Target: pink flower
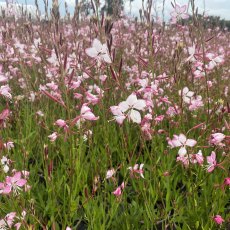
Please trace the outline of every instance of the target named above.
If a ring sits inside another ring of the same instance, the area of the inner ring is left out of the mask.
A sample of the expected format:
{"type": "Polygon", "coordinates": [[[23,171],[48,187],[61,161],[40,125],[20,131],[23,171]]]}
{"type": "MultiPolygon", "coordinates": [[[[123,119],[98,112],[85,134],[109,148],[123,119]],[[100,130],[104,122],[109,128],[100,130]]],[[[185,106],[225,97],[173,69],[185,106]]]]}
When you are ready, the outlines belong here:
{"type": "Polygon", "coordinates": [[[10,92],[11,90],[9,86],[10,85],[4,85],[0,87],[0,95],[1,95],[9,99],[12,99],[12,96],[10,92]]]}
{"type": "Polygon", "coordinates": [[[112,177],[115,173],[115,171],[112,167],[112,169],[107,171],[106,175],[106,179],[108,179],[112,177]]]}
{"type": "Polygon", "coordinates": [[[188,87],[184,87],[182,91],[180,89],[178,93],[179,93],[179,96],[182,96],[183,101],[188,104],[190,103],[192,98],[194,94],[194,92],[190,91],[189,91],[188,87]]]}
{"type": "Polygon", "coordinates": [[[207,170],[208,172],[212,172],[215,168],[217,165],[216,159],[216,155],[214,151],[213,150],[210,156],[207,156],[207,161],[208,165],[207,170]]]}
{"type": "Polygon", "coordinates": [[[204,104],[203,103],[202,98],[199,94],[196,98],[192,98],[189,106],[189,110],[192,111],[196,110],[201,107],[203,107],[204,104]]]}
{"type": "Polygon", "coordinates": [[[217,215],[213,217],[213,219],[215,222],[216,223],[220,225],[224,222],[224,219],[219,215],[217,215]]]}
{"type": "Polygon", "coordinates": [[[193,62],[197,59],[195,58],[196,48],[194,44],[192,47],[188,47],[188,51],[190,56],[184,61],[186,62],[190,61],[193,62]]]}
{"type": "Polygon", "coordinates": [[[156,122],[160,122],[163,121],[164,117],[164,115],[160,115],[158,116],[154,119],[156,122]]]}
{"type": "Polygon", "coordinates": [[[122,112],[120,107],[118,106],[111,106],[110,109],[113,115],[114,115],[114,119],[115,119],[117,123],[121,125],[126,117],[124,113],[122,112]]]}
{"type": "Polygon", "coordinates": [[[177,162],[180,161],[186,168],[189,164],[189,159],[188,155],[182,155],[180,156],[181,155],[177,156],[177,162]]]}
{"type": "Polygon", "coordinates": [[[67,226],[66,229],[67,230],[71,230],[71,228],[67,226]]]}
{"type": "Polygon", "coordinates": [[[174,11],[169,14],[173,17],[171,18],[172,24],[175,24],[178,20],[183,19],[188,19],[189,17],[188,13],[186,13],[187,7],[187,5],[185,5],[181,6],[176,3],[174,9],[174,11]]]}
{"type": "Polygon", "coordinates": [[[93,120],[98,120],[99,118],[100,117],[96,117],[92,112],[90,108],[84,104],[83,105],[80,112],[80,117],[86,120],[95,121],[93,120]]]}
{"type": "Polygon", "coordinates": [[[228,177],[224,179],[224,185],[226,186],[230,186],[230,177],[228,177]]]}
{"type": "Polygon", "coordinates": [[[130,172],[132,176],[134,173],[140,174],[141,177],[144,178],[143,172],[144,172],[143,168],[144,164],[142,164],[144,163],[140,164],[140,166],[137,164],[134,165],[134,167],[129,167],[127,168],[131,171],[130,172]]]}
{"type": "Polygon", "coordinates": [[[171,141],[169,138],[168,143],[172,148],[176,147],[180,147],[179,151],[178,152],[179,155],[182,156],[186,155],[187,153],[186,146],[192,147],[196,145],[197,142],[195,140],[191,139],[187,139],[185,135],[183,134],[178,135],[180,136],[174,135],[174,137],[171,141]]]}
{"type": "Polygon", "coordinates": [[[65,132],[67,132],[69,127],[66,122],[67,121],[65,121],[62,119],[58,119],[55,123],[55,125],[59,126],[59,127],[64,129],[65,132]]]}
{"type": "Polygon", "coordinates": [[[9,142],[4,143],[4,147],[8,150],[10,150],[10,149],[14,148],[14,142],[10,141],[7,141],[9,142]]]}
{"type": "Polygon", "coordinates": [[[62,119],[58,119],[55,123],[56,125],[63,128],[67,126],[66,122],[62,119]]]}
{"type": "Polygon", "coordinates": [[[86,94],[86,101],[87,99],[89,103],[95,105],[99,102],[99,98],[96,96],[88,92],[84,93],[86,94]]]}
{"type": "Polygon", "coordinates": [[[116,190],[112,192],[115,196],[120,196],[122,194],[122,190],[120,186],[119,187],[118,186],[116,190]]]}
{"type": "Polygon", "coordinates": [[[96,59],[99,63],[102,61],[103,61],[110,64],[112,63],[112,61],[110,57],[108,49],[106,44],[102,44],[99,40],[95,38],[93,41],[92,46],[92,47],[86,49],[85,51],[87,55],[91,57],[96,59]]]}
{"type": "Polygon", "coordinates": [[[224,134],[220,133],[216,133],[212,134],[209,142],[212,144],[217,145],[219,144],[224,140],[225,136],[224,134]]]}
{"type": "Polygon", "coordinates": [[[194,164],[199,163],[197,164],[202,165],[204,160],[204,158],[202,154],[202,152],[200,149],[199,152],[197,154],[193,154],[189,155],[190,161],[190,162],[194,164]]]}
{"type": "Polygon", "coordinates": [[[9,194],[12,190],[15,194],[16,193],[21,190],[21,187],[26,186],[24,185],[28,182],[27,181],[26,179],[22,179],[21,176],[21,172],[16,172],[13,177],[11,177],[7,176],[6,179],[5,183],[5,187],[3,191],[3,194],[9,194]]]}
{"type": "Polygon", "coordinates": [[[14,220],[16,216],[16,212],[12,212],[10,213],[5,216],[5,220],[8,226],[11,227],[13,224],[14,220]]]}
{"type": "Polygon", "coordinates": [[[122,190],[124,190],[125,185],[123,181],[122,184],[116,188],[116,190],[112,192],[114,195],[118,197],[122,195],[122,190]]]}
{"type": "Polygon", "coordinates": [[[58,138],[56,137],[58,137],[57,132],[55,132],[48,136],[48,137],[52,143],[53,142],[58,138]]]}

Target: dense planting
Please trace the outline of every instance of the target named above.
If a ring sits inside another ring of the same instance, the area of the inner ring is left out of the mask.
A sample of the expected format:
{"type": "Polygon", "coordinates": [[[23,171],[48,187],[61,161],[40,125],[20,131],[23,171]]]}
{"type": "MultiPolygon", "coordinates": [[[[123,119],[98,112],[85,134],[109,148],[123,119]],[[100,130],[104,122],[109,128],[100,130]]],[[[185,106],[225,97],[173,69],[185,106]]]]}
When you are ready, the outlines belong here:
{"type": "Polygon", "coordinates": [[[228,229],[230,217],[229,188],[230,183],[229,166],[230,127],[229,120],[230,33],[224,30],[203,28],[204,21],[197,20],[194,12],[192,24],[183,24],[182,20],[189,18],[186,6],[173,5],[171,24],[164,26],[158,19],[157,23],[139,22],[123,17],[116,21],[102,16],[81,19],[79,23],[68,21],[47,22],[0,19],[0,129],[1,133],[0,148],[1,165],[0,176],[0,229],[161,229],[228,229]]]}

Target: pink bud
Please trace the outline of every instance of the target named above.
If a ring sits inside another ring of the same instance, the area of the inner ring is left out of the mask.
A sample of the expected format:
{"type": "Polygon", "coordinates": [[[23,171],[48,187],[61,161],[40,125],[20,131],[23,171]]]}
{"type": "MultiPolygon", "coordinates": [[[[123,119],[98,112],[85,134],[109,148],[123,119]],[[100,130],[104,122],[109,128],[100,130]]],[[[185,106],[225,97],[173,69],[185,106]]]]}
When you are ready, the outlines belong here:
{"type": "Polygon", "coordinates": [[[224,185],[229,186],[230,184],[230,177],[226,177],[228,178],[225,178],[224,183],[224,185]]]}
{"type": "Polygon", "coordinates": [[[224,221],[224,219],[219,215],[217,215],[213,217],[213,219],[217,224],[221,225],[224,221]]]}
{"type": "Polygon", "coordinates": [[[115,196],[119,196],[123,193],[122,192],[120,185],[114,192],[112,192],[115,196]]]}

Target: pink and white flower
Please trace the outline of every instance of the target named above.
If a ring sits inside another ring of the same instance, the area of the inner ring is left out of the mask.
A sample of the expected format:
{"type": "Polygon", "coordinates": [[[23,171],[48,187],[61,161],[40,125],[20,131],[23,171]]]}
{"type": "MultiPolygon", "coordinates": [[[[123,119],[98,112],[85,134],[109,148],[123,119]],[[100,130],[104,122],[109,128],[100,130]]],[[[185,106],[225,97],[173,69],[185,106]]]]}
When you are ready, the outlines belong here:
{"type": "Polygon", "coordinates": [[[172,18],[171,19],[172,24],[175,24],[178,20],[183,19],[187,19],[189,18],[189,14],[187,12],[186,14],[187,6],[187,5],[180,6],[180,5],[176,3],[174,8],[174,12],[173,10],[170,14],[172,18]]]}
{"type": "Polygon", "coordinates": [[[194,94],[195,93],[191,91],[187,88],[189,87],[184,87],[182,91],[180,89],[179,92],[179,96],[182,96],[183,101],[188,104],[190,104],[192,98],[194,94]]]}
{"type": "Polygon", "coordinates": [[[113,168],[109,170],[106,172],[106,179],[108,179],[112,177],[113,177],[114,173],[115,175],[115,170],[113,168]]]}
{"type": "Polygon", "coordinates": [[[207,171],[210,172],[211,172],[216,168],[217,164],[216,158],[216,154],[213,150],[210,156],[207,156],[207,164],[208,162],[207,171]]]}
{"type": "Polygon", "coordinates": [[[221,143],[225,138],[225,135],[222,133],[214,133],[213,135],[212,133],[209,141],[211,144],[217,145],[221,143]]]}
{"type": "Polygon", "coordinates": [[[184,134],[180,134],[178,137],[178,135],[174,135],[173,139],[171,141],[169,138],[168,143],[172,148],[176,147],[180,147],[179,151],[178,152],[179,156],[183,156],[187,154],[186,146],[193,147],[196,145],[197,141],[196,141],[192,139],[187,139],[187,138],[184,134]]]}
{"type": "Polygon", "coordinates": [[[52,134],[47,137],[49,138],[51,142],[53,142],[57,139],[58,135],[57,132],[53,132],[52,134]]]}
{"type": "Polygon", "coordinates": [[[137,110],[141,110],[143,111],[146,106],[146,104],[145,100],[141,99],[137,99],[136,95],[135,94],[131,94],[127,99],[127,100],[120,103],[119,103],[118,107],[119,107],[122,113],[128,112],[127,113],[127,117],[135,123],[141,124],[141,116],[139,111],[137,110]]]}
{"type": "Polygon", "coordinates": [[[132,167],[128,167],[128,169],[129,169],[132,176],[136,173],[138,174],[143,178],[144,178],[144,174],[143,176],[144,171],[143,168],[144,164],[142,162],[142,165],[141,163],[139,167],[139,164],[136,164],[132,167]]]}
{"type": "Polygon", "coordinates": [[[122,195],[122,191],[123,191],[125,187],[125,183],[123,181],[122,184],[116,188],[116,190],[112,192],[114,195],[118,197],[122,195]]]}
{"type": "Polygon", "coordinates": [[[26,179],[22,179],[21,176],[21,172],[17,172],[11,177],[7,176],[5,182],[5,186],[3,192],[3,194],[8,194],[12,191],[16,194],[23,189],[21,188],[26,185],[27,181],[26,179]]]}

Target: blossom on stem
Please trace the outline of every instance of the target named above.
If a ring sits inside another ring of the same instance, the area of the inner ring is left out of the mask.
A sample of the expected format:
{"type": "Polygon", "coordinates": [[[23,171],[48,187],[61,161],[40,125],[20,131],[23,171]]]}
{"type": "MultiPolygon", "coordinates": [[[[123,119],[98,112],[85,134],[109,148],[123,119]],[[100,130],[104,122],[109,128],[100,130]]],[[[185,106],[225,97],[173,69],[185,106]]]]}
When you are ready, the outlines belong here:
{"type": "Polygon", "coordinates": [[[192,139],[187,139],[187,138],[184,134],[180,134],[178,137],[178,135],[174,135],[173,139],[168,139],[168,143],[172,148],[176,147],[180,147],[179,151],[178,152],[179,156],[183,156],[187,154],[186,146],[193,147],[196,145],[197,141],[196,141],[192,139]]]}
{"type": "Polygon", "coordinates": [[[142,165],[141,163],[139,167],[139,164],[135,164],[134,167],[128,167],[128,169],[129,169],[132,176],[135,174],[133,173],[135,173],[139,174],[143,179],[144,177],[143,172],[144,172],[143,168],[144,164],[142,162],[142,165]]]}
{"type": "Polygon", "coordinates": [[[116,188],[116,190],[112,192],[114,195],[118,197],[122,195],[122,190],[124,190],[125,185],[123,181],[122,184],[116,188]]]}
{"type": "Polygon", "coordinates": [[[22,179],[21,176],[21,172],[17,172],[11,177],[7,176],[5,182],[5,186],[3,192],[3,194],[8,194],[12,191],[16,194],[23,189],[21,188],[26,185],[27,181],[26,179],[22,179]]]}
{"type": "Polygon", "coordinates": [[[93,40],[92,47],[86,49],[85,51],[87,55],[91,57],[96,59],[99,63],[103,61],[110,64],[112,63],[112,61],[109,54],[108,48],[106,44],[103,44],[96,38],[93,40]]]}
{"type": "Polygon", "coordinates": [[[109,170],[106,172],[106,179],[108,179],[112,177],[115,173],[115,170],[113,168],[109,170]]]}
{"type": "Polygon", "coordinates": [[[190,91],[189,91],[188,87],[184,87],[182,91],[180,89],[179,92],[179,96],[182,96],[183,101],[188,104],[190,103],[192,98],[194,94],[194,92],[190,91]]]}
{"type": "Polygon", "coordinates": [[[145,106],[146,108],[146,104],[145,100],[141,99],[137,99],[136,95],[134,94],[132,94],[126,99],[127,100],[120,103],[119,103],[118,107],[114,107],[110,108],[112,112],[115,116],[115,118],[118,123],[122,123],[125,118],[125,113],[129,120],[131,120],[135,123],[141,124],[141,116],[139,111],[137,110],[144,110],[145,106]]]}
{"type": "Polygon", "coordinates": [[[216,158],[216,154],[213,150],[210,156],[207,156],[207,161],[208,165],[207,170],[208,172],[212,172],[215,168],[217,165],[216,158]]]}
{"type": "Polygon", "coordinates": [[[224,219],[219,215],[217,215],[213,217],[214,222],[220,225],[224,222],[224,219]]]}
{"type": "Polygon", "coordinates": [[[225,138],[225,135],[221,133],[215,133],[211,135],[209,142],[212,144],[217,145],[221,143],[225,138]]]}
{"type": "Polygon", "coordinates": [[[187,19],[189,18],[189,14],[187,12],[186,14],[187,6],[187,5],[180,6],[180,5],[176,3],[174,8],[174,12],[173,10],[170,14],[172,18],[171,17],[171,22],[172,24],[176,24],[178,20],[183,19],[187,19]]]}

